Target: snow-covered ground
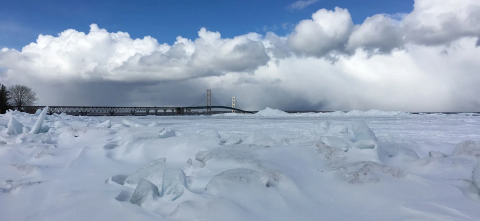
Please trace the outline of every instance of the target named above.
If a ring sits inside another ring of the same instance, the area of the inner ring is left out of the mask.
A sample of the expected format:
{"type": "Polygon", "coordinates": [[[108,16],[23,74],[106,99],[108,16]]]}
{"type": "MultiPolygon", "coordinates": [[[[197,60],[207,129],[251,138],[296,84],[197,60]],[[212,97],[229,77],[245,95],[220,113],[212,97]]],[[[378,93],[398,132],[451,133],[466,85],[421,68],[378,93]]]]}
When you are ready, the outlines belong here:
{"type": "Polygon", "coordinates": [[[480,125],[480,117],[472,114],[442,115],[411,115],[407,113],[378,111],[318,114],[287,114],[277,110],[267,109],[254,115],[228,114],[211,116],[81,117],[62,115],[47,116],[42,124],[42,113],[34,115],[12,112],[0,116],[0,220],[10,221],[25,220],[244,220],[480,220],[480,169],[477,165],[480,152],[480,125]]]}

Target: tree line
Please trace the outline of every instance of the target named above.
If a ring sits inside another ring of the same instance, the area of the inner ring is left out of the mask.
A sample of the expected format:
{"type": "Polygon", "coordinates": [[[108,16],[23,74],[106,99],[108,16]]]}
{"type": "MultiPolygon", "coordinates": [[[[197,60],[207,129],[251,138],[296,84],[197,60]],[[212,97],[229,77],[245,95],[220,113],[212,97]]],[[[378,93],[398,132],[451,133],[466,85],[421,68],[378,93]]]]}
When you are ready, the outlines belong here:
{"type": "Polygon", "coordinates": [[[13,85],[8,88],[4,85],[0,85],[0,113],[2,114],[6,113],[7,110],[12,109],[19,109],[23,106],[29,106],[34,104],[37,99],[36,94],[31,88],[24,85],[13,85]]]}

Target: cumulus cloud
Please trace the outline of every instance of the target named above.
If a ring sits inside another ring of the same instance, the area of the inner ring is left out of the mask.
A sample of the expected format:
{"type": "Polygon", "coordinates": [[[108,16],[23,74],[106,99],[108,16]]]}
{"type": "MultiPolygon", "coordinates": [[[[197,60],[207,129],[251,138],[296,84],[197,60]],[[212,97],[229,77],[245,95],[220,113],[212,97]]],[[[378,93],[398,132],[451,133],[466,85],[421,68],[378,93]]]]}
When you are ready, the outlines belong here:
{"type": "Polygon", "coordinates": [[[299,0],[301,1],[297,1],[289,5],[288,8],[292,10],[300,10],[305,8],[319,1],[320,0],[299,0]]]}
{"type": "Polygon", "coordinates": [[[236,96],[241,108],[256,110],[269,106],[286,110],[328,110],[375,109],[418,111],[480,111],[479,89],[480,51],[479,2],[475,0],[444,1],[426,0],[416,0],[413,12],[400,16],[382,14],[372,15],[360,24],[354,25],[348,9],[337,8],[333,10],[321,9],[314,13],[311,18],[299,22],[292,33],[282,37],[270,31],[264,35],[249,33],[231,38],[223,38],[219,32],[200,29],[197,38],[189,39],[179,36],[173,44],[159,43],[155,38],[148,36],[135,40],[126,32],[113,33],[92,24],[88,34],[71,29],[63,31],[56,36],[39,35],[37,41],[18,50],[4,48],[0,50],[0,82],[7,84],[26,84],[34,89],[40,97],[39,103],[49,105],[189,105],[197,100],[207,88],[212,89],[220,102],[228,103],[232,96],[236,96]]]}
{"type": "Polygon", "coordinates": [[[330,11],[325,9],[321,9],[312,15],[312,19],[302,21],[296,26],[295,30],[288,38],[287,43],[291,50],[300,55],[320,57],[324,57],[329,54],[337,52],[343,52],[346,44],[354,26],[350,14],[347,9],[344,9],[336,7],[334,11],[330,11]]]}

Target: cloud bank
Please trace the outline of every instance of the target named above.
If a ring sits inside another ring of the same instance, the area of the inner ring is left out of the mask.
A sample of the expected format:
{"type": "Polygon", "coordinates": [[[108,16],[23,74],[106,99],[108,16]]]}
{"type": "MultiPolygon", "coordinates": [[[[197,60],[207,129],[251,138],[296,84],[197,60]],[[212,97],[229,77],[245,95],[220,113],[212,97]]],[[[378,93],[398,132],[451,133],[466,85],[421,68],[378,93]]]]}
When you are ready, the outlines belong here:
{"type": "Polygon", "coordinates": [[[71,29],[63,31],[56,36],[39,35],[37,41],[23,47],[21,51],[5,48],[0,50],[0,81],[5,84],[25,84],[33,88],[39,96],[39,104],[52,105],[188,105],[195,102],[207,88],[213,90],[218,100],[227,104],[232,96],[236,96],[239,107],[251,110],[261,109],[267,106],[287,110],[328,110],[377,109],[413,111],[480,111],[480,72],[480,2],[473,0],[416,0],[413,11],[408,14],[400,15],[379,14],[366,18],[362,24],[354,25],[348,9],[338,8],[332,10],[320,9],[307,19],[297,23],[294,31],[286,36],[279,36],[272,32],[266,34],[250,33],[232,38],[223,38],[219,32],[199,29],[197,39],[187,39],[179,36],[173,44],[160,43],[154,38],[147,36],[141,39],[132,39],[127,32],[111,33],[95,24],[91,25],[88,34],[71,29]]]}

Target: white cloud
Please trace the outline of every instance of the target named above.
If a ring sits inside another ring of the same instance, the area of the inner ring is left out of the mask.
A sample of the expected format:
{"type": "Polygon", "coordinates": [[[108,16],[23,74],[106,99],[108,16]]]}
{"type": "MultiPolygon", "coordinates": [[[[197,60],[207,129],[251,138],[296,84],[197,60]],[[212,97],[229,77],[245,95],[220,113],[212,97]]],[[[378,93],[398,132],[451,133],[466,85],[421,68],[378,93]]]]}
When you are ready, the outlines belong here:
{"type": "Polygon", "coordinates": [[[88,33],[68,29],[57,36],[40,35],[36,42],[25,46],[22,50],[4,49],[0,50],[0,68],[4,68],[0,77],[0,82],[8,84],[20,83],[29,85],[37,92],[42,104],[57,105],[188,105],[196,101],[206,88],[211,88],[219,100],[228,101],[234,94],[243,108],[256,110],[267,106],[289,110],[322,109],[337,110],[368,109],[372,108],[394,110],[425,111],[480,111],[479,87],[480,53],[479,2],[474,0],[446,1],[416,0],[414,9],[411,13],[400,16],[379,14],[367,18],[362,24],[354,25],[348,10],[339,8],[333,10],[319,9],[311,18],[299,22],[292,33],[283,37],[269,31],[265,36],[254,33],[223,39],[220,33],[201,28],[196,39],[177,38],[174,44],[163,44],[148,36],[141,39],[133,39],[125,32],[112,33],[93,24],[88,33]]]}
{"type": "Polygon", "coordinates": [[[300,10],[305,8],[319,1],[320,0],[299,0],[289,5],[288,8],[292,10],[300,10]]]}
{"type": "Polygon", "coordinates": [[[295,30],[288,38],[288,46],[296,53],[300,55],[323,57],[331,53],[342,52],[354,26],[350,14],[348,10],[336,7],[334,11],[330,11],[325,9],[321,9],[312,15],[312,19],[302,21],[296,26],[295,30]]]}

